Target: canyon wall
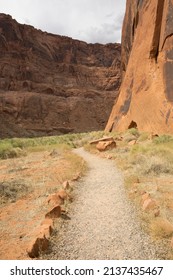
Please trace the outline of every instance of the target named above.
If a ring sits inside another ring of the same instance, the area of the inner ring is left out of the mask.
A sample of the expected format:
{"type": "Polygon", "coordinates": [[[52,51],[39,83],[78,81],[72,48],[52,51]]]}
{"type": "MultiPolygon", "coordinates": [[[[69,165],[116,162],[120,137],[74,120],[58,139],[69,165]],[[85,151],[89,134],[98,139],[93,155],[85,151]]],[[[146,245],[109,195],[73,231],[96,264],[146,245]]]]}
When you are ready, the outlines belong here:
{"type": "Polygon", "coordinates": [[[114,106],[105,130],[110,131],[114,130],[122,131],[132,127],[136,127],[141,131],[146,131],[156,133],[173,133],[173,0],[127,0],[122,33],[122,61],[123,81],[121,86],[119,98],[114,106]]]}
{"type": "Polygon", "coordinates": [[[117,97],[121,81],[120,66],[120,52],[121,48],[120,44],[89,44],[63,36],[55,35],[35,29],[34,27],[20,24],[8,15],[0,14],[0,137],[18,137],[31,136],[54,135],[72,132],[80,132],[103,129],[110,114],[114,101],[117,97]]]}

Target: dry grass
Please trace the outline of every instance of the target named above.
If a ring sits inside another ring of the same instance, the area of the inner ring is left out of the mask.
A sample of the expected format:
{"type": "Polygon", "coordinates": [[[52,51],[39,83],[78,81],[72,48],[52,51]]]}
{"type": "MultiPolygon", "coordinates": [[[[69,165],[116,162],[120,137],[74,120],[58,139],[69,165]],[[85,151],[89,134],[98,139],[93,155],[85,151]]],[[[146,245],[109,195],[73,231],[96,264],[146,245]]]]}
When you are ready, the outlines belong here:
{"type": "Polygon", "coordinates": [[[38,196],[46,196],[51,193],[58,190],[58,188],[61,188],[63,182],[67,180],[72,180],[83,173],[85,171],[86,167],[85,163],[82,158],[74,154],[70,150],[58,149],[47,150],[40,152],[28,153],[28,155],[24,157],[4,160],[0,160],[0,205],[3,206],[4,204],[14,202],[24,197],[29,194],[36,192],[38,196]]]}
{"type": "Polygon", "coordinates": [[[153,220],[150,222],[150,226],[151,234],[155,236],[153,237],[168,238],[173,236],[173,224],[168,221],[167,219],[161,218],[160,217],[153,220]]]}

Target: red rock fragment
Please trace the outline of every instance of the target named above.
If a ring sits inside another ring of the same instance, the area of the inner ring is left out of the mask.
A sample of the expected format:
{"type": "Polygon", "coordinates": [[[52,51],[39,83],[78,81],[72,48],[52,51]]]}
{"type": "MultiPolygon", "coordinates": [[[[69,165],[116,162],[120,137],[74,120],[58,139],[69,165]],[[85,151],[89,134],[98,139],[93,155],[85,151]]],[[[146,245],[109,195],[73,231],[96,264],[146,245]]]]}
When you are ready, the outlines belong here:
{"type": "Polygon", "coordinates": [[[59,218],[61,215],[61,209],[60,205],[57,205],[53,207],[50,211],[46,213],[45,218],[53,218],[51,219],[59,218]]]}

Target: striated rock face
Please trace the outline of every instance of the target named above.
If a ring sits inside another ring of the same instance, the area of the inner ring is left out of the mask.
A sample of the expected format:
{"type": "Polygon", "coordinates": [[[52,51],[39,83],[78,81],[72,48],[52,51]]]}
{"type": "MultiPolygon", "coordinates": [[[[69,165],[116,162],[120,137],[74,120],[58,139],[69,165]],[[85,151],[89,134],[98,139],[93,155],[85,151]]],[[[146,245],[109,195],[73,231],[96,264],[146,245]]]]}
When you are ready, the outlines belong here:
{"type": "Polygon", "coordinates": [[[0,14],[0,137],[51,135],[72,132],[78,132],[103,129],[109,116],[113,103],[117,96],[120,83],[120,44],[109,44],[105,45],[97,44],[89,44],[66,37],[51,34],[35,29],[31,26],[19,24],[8,15],[0,14]]]}
{"type": "Polygon", "coordinates": [[[123,80],[118,101],[114,106],[106,128],[107,131],[116,130],[122,131],[132,127],[136,127],[142,131],[147,131],[155,133],[173,133],[173,0],[157,0],[153,1],[149,0],[127,0],[127,4],[123,27],[122,40],[122,60],[123,80]]]}

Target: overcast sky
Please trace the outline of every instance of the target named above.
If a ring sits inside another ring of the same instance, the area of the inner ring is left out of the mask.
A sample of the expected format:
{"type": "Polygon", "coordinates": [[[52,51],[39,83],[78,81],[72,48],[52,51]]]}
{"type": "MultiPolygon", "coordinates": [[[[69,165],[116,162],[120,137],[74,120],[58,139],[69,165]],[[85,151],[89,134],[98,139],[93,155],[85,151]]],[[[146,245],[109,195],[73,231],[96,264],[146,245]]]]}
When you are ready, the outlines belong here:
{"type": "Polygon", "coordinates": [[[89,43],[93,43],[100,42],[98,43],[120,42],[121,38],[121,31],[123,16],[124,18],[126,0],[0,0],[0,12],[9,14],[19,22],[31,25],[37,28],[51,33],[63,35],[88,42],[89,43]]]}

